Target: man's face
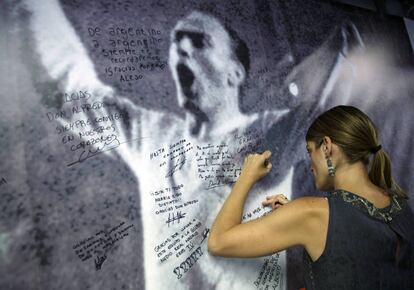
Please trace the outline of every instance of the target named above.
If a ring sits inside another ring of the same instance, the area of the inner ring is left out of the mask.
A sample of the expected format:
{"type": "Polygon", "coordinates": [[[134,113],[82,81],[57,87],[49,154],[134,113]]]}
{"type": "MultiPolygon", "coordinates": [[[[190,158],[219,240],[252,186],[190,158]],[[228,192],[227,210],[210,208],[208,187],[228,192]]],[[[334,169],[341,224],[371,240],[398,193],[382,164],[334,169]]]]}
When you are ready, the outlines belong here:
{"type": "Polygon", "coordinates": [[[194,12],[178,22],[173,30],[171,34],[171,44],[169,54],[169,63],[177,88],[179,106],[186,108],[196,108],[208,116],[215,110],[222,108],[227,102],[225,97],[229,98],[228,89],[233,88],[229,83],[229,77],[231,73],[235,73],[236,68],[239,63],[235,61],[231,45],[231,40],[228,33],[218,20],[211,16],[200,12],[194,12]]]}

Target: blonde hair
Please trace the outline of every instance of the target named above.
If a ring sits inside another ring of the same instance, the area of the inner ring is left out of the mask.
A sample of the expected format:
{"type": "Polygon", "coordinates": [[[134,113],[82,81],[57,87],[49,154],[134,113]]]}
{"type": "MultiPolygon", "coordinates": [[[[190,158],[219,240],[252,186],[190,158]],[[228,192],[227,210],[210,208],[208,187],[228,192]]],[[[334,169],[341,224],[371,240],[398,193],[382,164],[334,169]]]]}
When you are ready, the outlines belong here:
{"type": "Polygon", "coordinates": [[[339,146],[343,151],[348,160],[348,162],[352,164],[361,160],[368,167],[372,155],[373,154],[372,162],[368,174],[371,182],[385,190],[397,194],[399,197],[408,198],[407,194],[395,181],[392,175],[391,161],[387,153],[379,147],[379,136],[377,128],[369,117],[364,113],[358,109],[352,106],[336,106],[327,111],[316,118],[308,129],[306,136],[306,141],[314,141],[318,147],[322,144],[322,141],[325,136],[329,136],[335,144],[339,146]]]}

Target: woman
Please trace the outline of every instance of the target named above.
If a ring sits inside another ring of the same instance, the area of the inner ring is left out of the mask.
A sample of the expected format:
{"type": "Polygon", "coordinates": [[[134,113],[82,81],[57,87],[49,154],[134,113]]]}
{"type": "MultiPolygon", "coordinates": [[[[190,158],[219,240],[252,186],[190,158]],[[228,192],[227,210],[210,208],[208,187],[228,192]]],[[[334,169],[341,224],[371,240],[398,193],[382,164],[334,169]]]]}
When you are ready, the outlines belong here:
{"type": "Polygon", "coordinates": [[[249,155],[245,160],[241,174],[218,215],[211,229],[208,244],[209,252],[213,255],[232,257],[255,257],[269,255],[296,245],[302,245],[306,251],[304,261],[307,265],[305,279],[306,290],[315,289],[414,289],[414,216],[406,201],[407,195],[392,178],[390,159],[379,144],[377,131],[371,120],[357,108],[349,106],[339,106],[331,109],[318,117],[309,128],[306,136],[307,148],[311,161],[311,168],[317,190],[329,191],[328,197],[303,197],[290,202],[281,194],[268,197],[262,205],[271,205],[274,210],[271,214],[246,223],[241,223],[243,208],[248,192],[257,181],[269,173],[273,165],[269,161],[272,152],[249,155]]]}

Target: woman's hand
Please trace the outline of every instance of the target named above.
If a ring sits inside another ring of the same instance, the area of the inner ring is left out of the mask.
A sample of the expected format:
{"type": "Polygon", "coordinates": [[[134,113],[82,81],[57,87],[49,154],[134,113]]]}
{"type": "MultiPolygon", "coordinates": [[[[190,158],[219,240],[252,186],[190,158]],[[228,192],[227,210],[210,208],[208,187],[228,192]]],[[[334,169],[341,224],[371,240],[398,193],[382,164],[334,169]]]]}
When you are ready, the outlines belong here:
{"type": "Polygon", "coordinates": [[[253,184],[269,173],[272,167],[272,165],[269,160],[271,155],[271,151],[267,150],[261,154],[256,153],[254,154],[250,154],[245,158],[242,170],[239,179],[243,179],[253,184]]]}
{"type": "Polygon", "coordinates": [[[278,195],[267,196],[265,201],[262,202],[262,205],[265,206],[271,206],[272,208],[272,210],[274,210],[290,202],[286,196],[282,194],[278,194],[278,195]]]}

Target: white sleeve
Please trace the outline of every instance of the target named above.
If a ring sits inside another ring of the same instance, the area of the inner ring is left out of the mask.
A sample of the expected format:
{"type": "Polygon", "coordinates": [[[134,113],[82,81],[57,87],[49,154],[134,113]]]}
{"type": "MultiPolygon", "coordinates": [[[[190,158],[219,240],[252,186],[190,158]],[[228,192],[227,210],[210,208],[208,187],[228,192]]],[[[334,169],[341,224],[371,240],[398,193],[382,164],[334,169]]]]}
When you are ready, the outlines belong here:
{"type": "Polygon", "coordinates": [[[71,134],[65,145],[74,152],[73,159],[67,162],[71,164],[82,162],[91,156],[101,153],[110,154],[117,153],[126,161],[134,159],[139,153],[139,139],[142,109],[136,106],[126,98],[115,96],[113,89],[99,80],[94,65],[76,32],[66,17],[61,6],[57,0],[46,0],[42,1],[26,0],[24,4],[25,8],[30,11],[29,21],[35,48],[40,63],[52,80],[56,82],[57,86],[61,92],[59,96],[65,98],[73,92],[84,92],[84,98],[73,101],[61,100],[62,108],[55,108],[59,111],[66,111],[65,117],[57,119],[60,124],[56,130],[71,134]]]}

